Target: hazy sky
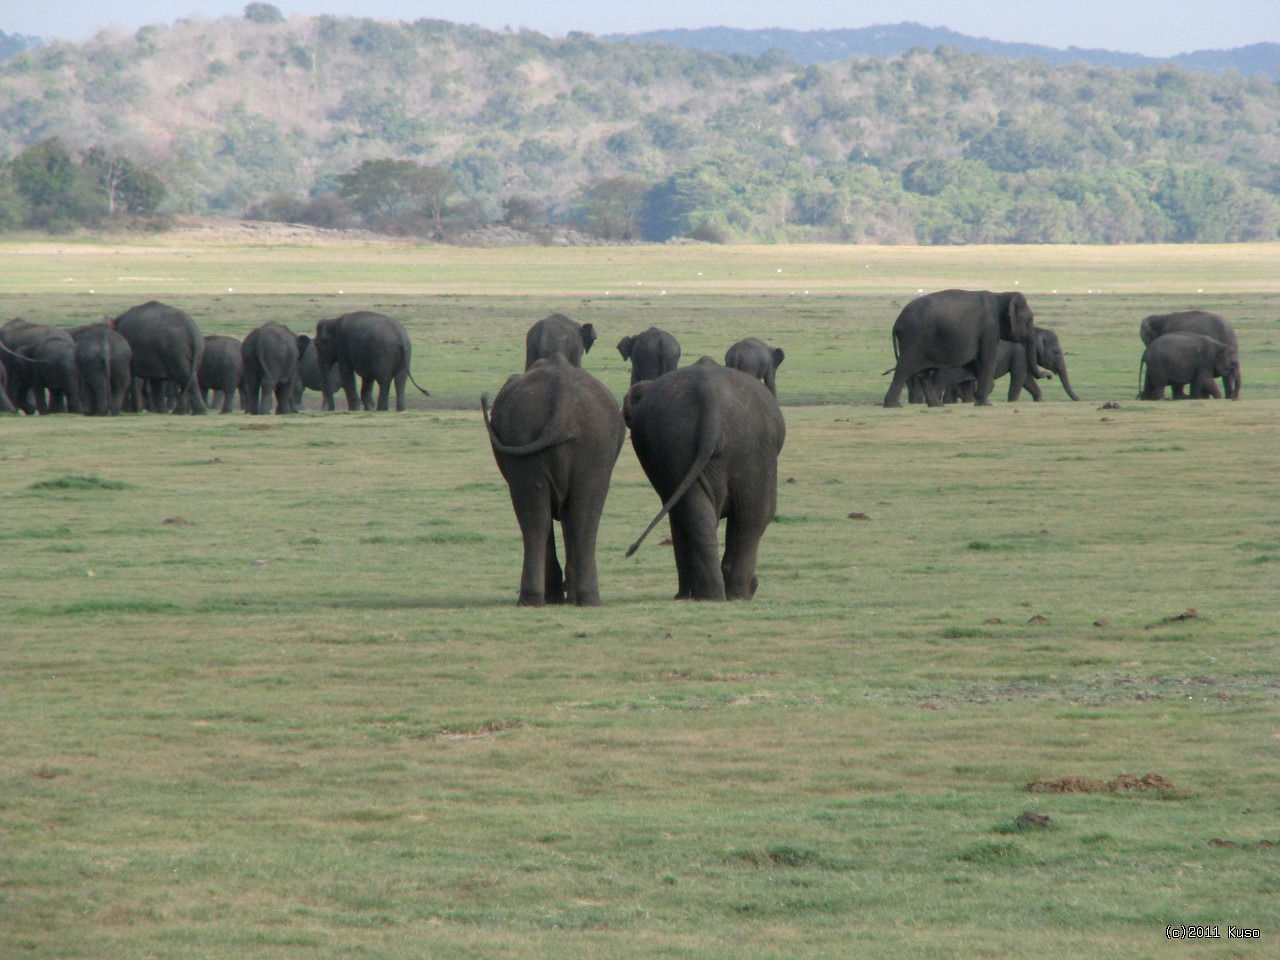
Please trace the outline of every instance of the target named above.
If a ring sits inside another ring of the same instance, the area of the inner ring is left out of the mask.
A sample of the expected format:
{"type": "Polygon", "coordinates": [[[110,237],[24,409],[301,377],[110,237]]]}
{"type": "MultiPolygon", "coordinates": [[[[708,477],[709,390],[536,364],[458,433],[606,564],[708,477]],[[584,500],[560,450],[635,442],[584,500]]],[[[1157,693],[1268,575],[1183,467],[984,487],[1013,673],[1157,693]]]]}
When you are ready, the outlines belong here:
{"type": "MultiPolygon", "coordinates": [[[[1263,41],[1280,42],[1280,0],[1164,0],[1133,2],[1126,0],[967,0],[902,0],[874,3],[851,0],[758,0],[615,3],[604,0],[555,0],[533,3],[510,0],[286,0],[273,4],[287,16],[326,14],[392,20],[441,19],[493,28],[529,28],[554,37],[576,30],[599,34],[669,28],[719,26],[750,28],[780,27],[804,30],[864,27],[907,20],[1004,41],[1037,43],[1057,47],[1079,46],[1166,56],[1193,50],[1230,48],[1263,41]]],[[[246,0],[0,0],[0,31],[80,42],[108,25],[132,30],[149,23],[167,24],[190,17],[242,16],[246,0]]]]}

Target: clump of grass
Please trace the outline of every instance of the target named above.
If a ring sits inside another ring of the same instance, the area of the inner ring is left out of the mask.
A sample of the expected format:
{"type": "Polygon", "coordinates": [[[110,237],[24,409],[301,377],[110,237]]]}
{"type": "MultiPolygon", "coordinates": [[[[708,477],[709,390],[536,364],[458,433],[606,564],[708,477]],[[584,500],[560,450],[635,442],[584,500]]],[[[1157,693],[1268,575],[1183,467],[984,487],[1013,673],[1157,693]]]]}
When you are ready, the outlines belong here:
{"type": "Polygon", "coordinates": [[[121,490],[126,489],[127,485],[119,481],[108,481],[96,476],[74,475],[69,474],[59,478],[33,483],[29,489],[40,491],[47,490],[121,490]]]}

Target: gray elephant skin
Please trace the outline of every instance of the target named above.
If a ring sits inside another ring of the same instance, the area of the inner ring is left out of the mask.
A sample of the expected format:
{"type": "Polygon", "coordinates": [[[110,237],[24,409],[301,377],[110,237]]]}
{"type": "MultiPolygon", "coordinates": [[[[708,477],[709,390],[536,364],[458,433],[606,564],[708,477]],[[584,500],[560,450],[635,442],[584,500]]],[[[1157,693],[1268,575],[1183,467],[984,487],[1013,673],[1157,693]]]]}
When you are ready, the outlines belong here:
{"type": "Polygon", "coordinates": [[[1222,392],[1215,381],[1215,377],[1230,377],[1238,367],[1238,351],[1234,345],[1221,342],[1199,334],[1187,333],[1166,333],[1154,339],[1144,352],[1139,368],[1139,378],[1142,383],[1139,400],[1162,400],[1166,386],[1174,386],[1173,399],[1182,399],[1180,386],[1189,385],[1191,399],[1222,398],[1222,392]],[[1146,370],[1145,381],[1142,373],[1144,365],[1146,370]]]}
{"type": "Polygon", "coordinates": [[[314,339],[307,346],[299,362],[299,381],[295,396],[295,406],[301,409],[302,399],[304,390],[308,389],[319,392],[322,397],[321,408],[326,411],[335,410],[334,395],[341,387],[341,381],[336,363],[330,365],[322,371],[314,339]]]}
{"type": "Polygon", "coordinates": [[[244,377],[244,364],[241,341],[236,337],[221,335],[205,335],[204,348],[198,372],[198,381],[202,399],[209,408],[217,406],[222,414],[232,412],[236,396],[241,393],[244,377]]]}
{"type": "Polygon", "coordinates": [[[563,355],[573,367],[581,366],[583,355],[589,351],[598,337],[592,323],[580,324],[561,314],[554,313],[533,324],[526,334],[526,350],[525,371],[529,370],[537,360],[549,358],[557,353],[563,355]]]}
{"type": "Polygon", "coordinates": [[[245,411],[250,414],[266,414],[272,412],[274,397],[274,413],[279,414],[296,413],[295,399],[300,357],[312,339],[305,335],[296,335],[287,327],[275,321],[268,321],[251,331],[245,338],[241,346],[244,371],[243,381],[245,411]]]}
{"type": "Polygon", "coordinates": [[[681,353],[681,346],[673,334],[652,326],[641,333],[622,337],[616,346],[622,359],[631,361],[631,384],[655,379],[677,368],[681,353]]]}
{"type": "Polygon", "coordinates": [[[762,341],[752,336],[738,341],[730,347],[725,356],[725,366],[739,370],[762,381],[770,392],[776,397],[776,374],[778,368],[785,358],[784,351],[780,348],[772,348],[762,341]]]}
{"type": "Polygon", "coordinates": [[[677,599],[725,600],[751,598],[759,585],[755,572],[760,541],[777,508],[777,458],[785,440],[785,421],[776,399],[758,379],[706,357],[658,379],[631,386],[624,403],[624,414],[639,462],[664,505],[628,552],[629,557],[664,516],[669,516],[678,580],[677,599]],[[719,558],[718,529],[720,519],[726,519],[725,551],[719,558]]]}
{"type": "MultiPolygon", "coordinates": [[[[1149,345],[1160,336],[1170,333],[1192,333],[1202,335],[1235,348],[1237,352],[1236,364],[1228,374],[1222,376],[1222,392],[1228,399],[1239,400],[1242,378],[1238,355],[1238,338],[1231,324],[1218,314],[1199,310],[1192,310],[1167,314],[1147,316],[1141,323],[1140,336],[1144,344],[1149,345]]],[[[1175,399],[1181,396],[1181,384],[1174,388],[1175,399]]]]}
{"type": "Polygon", "coordinates": [[[506,481],[523,538],[523,561],[518,603],[532,607],[567,602],[582,605],[601,604],[596,557],[596,540],[611,475],[625,437],[625,427],[615,399],[601,383],[585,371],[572,365],[562,353],[536,362],[524,373],[511,376],[496,396],[490,413],[487,394],[481,400],[482,412],[497,465],[506,481]],[[561,522],[565,554],[563,570],[555,551],[554,522],[561,522]]]}
{"type": "Polygon", "coordinates": [[[29,322],[15,317],[0,327],[0,355],[6,368],[9,396],[14,407],[30,414],[37,413],[80,412],[79,396],[80,388],[74,341],[67,330],[29,322]]]}
{"type": "Polygon", "coordinates": [[[115,328],[129,343],[132,352],[133,400],[136,409],[144,409],[142,381],[148,382],[150,389],[148,410],[163,413],[167,406],[165,384],[172,383],[177,393],[176,412],[206,413],[206,408],[199,391],[198,374],[204,347],[204,339],[194,319],[183,310],[155,301],[133,307],[114,319],[115,328]]]}
{"type": "MultiPolygon", "coordinates": [[[[975,404],[987,405],[994,382],[994,372],[1000,340],[1033,345],[1028,348],[1030,375],[1041,374],[1034,357],[1035,330],[1033,313],[1021,292],[1000,293],[951,289],[920,296],[905,306],[892,327],[892,338],[896,361],[893,378],[884,398],[884,407],[900,407],[902,389],[911,377],[933,368],[965,367],[976,377],[975,404]]],[[[926,379],[924,387],[929,406],[941,406],[941,400],[926,379]]]]}
{"type": "MultiPolygon", "coordinates": [[[[408,380],[426,397],[430,394],[413,379],[411,371],[412,347],[406,329],[399,321],[376,312],[358,311],[319,321],[316,328],[315,341],[319,363],[324,369],[337,364],[339,380],[346,395],[349,411],[374,409],[373,388],[376,383],[378,390],[376,410],[388,411],[390,388],[394,382],[397,412],[406,410],[405,390],[408,380]],[[359,400],[355,388],[355,376],[361,377],[359,400]]],[[[324,402],[327,409],[333,409],[334,390],[324,389],[324,402]]]]}
{"type": "Polygon", "coordinates": [[[85,415],[118,415],[123,409],[131,380],[131,349],[127,340],[112,328],[112,320],[83,326],[69,331],[75,343],[75,357],[80,381],[80,406],[85,415]]]}

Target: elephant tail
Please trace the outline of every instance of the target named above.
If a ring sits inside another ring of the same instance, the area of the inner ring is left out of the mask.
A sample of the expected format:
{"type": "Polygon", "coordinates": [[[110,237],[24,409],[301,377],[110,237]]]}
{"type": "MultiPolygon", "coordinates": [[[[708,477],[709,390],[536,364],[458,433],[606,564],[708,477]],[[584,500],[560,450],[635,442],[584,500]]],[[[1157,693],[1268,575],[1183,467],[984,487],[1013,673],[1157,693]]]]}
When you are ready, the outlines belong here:
{"type": "Polygon", "coordinates": [[[430,396],[429,391],[419,385],[413,375],[411,371],[407,369],[406,371],[410,380],[417,389],[425,396],[430,396]]]}
{"type": "Polygon", "coordinates": [[[701,475],[709,463],[719,441],[721,432],[717,407],[712,409],[710,417],[701,421],[698,425],[699,445],[693,462],[682,481],[644,531],[626,552],[626,557],[631,557],[639,548],[649,534],[680,500],[701,475]]]}
{"type": "Polygon", "coordinates": [[[510,446],[500,441],[492,425],[489,413],[489,397],[486,392],[481,398],[482,414],[494,451],[508,456],[529,456],[572,439],[572,433],[565,429],[561,421],[563,404],[558,404],[546,426],[538,438],[526,444],[515,446],[510,446]]]}

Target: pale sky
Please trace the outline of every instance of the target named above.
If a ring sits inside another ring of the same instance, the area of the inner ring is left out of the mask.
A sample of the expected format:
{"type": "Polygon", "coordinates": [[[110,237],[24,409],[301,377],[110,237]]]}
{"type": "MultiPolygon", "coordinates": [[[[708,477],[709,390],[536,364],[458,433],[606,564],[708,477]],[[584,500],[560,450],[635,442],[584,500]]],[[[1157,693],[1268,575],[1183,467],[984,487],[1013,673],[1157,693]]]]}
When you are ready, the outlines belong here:
{"type": "MultiPolygon", "coordinates": [[[[527,28],[555,37],[577,30],[595,34],[709,26],[752,28],[780,27],[801,30],[851,28],[911,21],[1002,41],[1035,43],[1062,48],[1073,46],[1166,56],[1202,49],[1222,49],[1262,42],[1280,42],[1280,0],[1046,0],[1040,4],[1024,0],[900,0],[874,3],[857,0],[695,0],[612,3],[607,0],[554,0],[532,3],[509,0],[286,0],[274,4],[287,17],[324,14],[391,20],[440,19],[492,28],[527,28]]],[[[245,0],[0,0],[0,31],[81,42],[107,26],[133,31],[146,24],[170,24],[182,18],[242,17],[245,0]]]]}

